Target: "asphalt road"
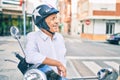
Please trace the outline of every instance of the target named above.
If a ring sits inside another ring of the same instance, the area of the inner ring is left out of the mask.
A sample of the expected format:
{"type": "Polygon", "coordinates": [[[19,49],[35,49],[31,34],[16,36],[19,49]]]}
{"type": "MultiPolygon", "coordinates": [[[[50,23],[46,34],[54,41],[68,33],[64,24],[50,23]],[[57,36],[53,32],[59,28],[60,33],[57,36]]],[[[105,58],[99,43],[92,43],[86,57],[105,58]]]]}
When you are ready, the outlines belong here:
{"type": "Polygon", "coordinates": [[[114,68],[119,74],[120,54],[120,45],[110,44],[105,41],[94,41],[84,40],[77,38],[71,38],[67,37],[65,38],[67,50],[67,56],[66,58],[71,61],[71,64],[73,64],[75,69],[78,73],[79,75],[83,77],[88,76],[96,76],[98,71],[103,68],[114,68]]]}

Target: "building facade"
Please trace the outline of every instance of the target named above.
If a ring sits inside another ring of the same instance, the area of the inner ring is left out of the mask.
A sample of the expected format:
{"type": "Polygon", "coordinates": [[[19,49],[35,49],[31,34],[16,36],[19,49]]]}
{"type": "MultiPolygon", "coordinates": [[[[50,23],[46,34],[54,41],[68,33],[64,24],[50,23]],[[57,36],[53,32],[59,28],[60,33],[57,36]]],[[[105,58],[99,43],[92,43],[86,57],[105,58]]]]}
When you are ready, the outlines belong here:
{"type": "Polygon", "coordinates": [[[120,0],[105,0],[104,2],[100,1],[97,1],[99,2],[92,0],[94,1],[90,0],[79,0],[78,3],[77,18],[78,22],[79,20],[79,24],[78,26],[80,29],[80,37],[83,38],[93,40],[106,40],[109,35],[120,32],[120,8],[119,10],[120,6],[120,0]]]}
{"type": "Polygon", "coordinates": [[[58,3],[58,10],[60,11],[59,14],[60,27],[59,25],[60,32],[64,33],[65,34],[71,34],[71,3],[72,5],[71,0],[59,0],[58,3]]]}

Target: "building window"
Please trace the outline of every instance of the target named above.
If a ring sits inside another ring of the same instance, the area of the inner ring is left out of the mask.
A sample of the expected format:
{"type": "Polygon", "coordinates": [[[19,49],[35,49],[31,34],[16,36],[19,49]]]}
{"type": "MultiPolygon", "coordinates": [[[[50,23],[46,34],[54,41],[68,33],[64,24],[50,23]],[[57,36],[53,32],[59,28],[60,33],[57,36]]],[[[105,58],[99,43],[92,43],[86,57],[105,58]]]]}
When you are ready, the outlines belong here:
{"type": "Polygon", "coordinates": [[[113,34],[114,33],[115,23],[106,23],[106,34],[113,34]]]}

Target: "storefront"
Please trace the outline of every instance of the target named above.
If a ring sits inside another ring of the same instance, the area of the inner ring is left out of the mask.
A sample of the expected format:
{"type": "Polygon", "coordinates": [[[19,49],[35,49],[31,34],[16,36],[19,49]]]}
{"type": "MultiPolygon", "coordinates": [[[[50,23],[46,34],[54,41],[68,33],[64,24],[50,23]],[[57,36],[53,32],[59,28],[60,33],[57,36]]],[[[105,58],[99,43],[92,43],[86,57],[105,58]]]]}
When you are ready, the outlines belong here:
{"type": "MultiPolygon", "coordinates": [[[[23,16],[21,15],[15,15],[9,14],[5,14],[1,12],[0,15],[0,36],[6,36],[10,35],[10,32],[9,31],[11,26],[15,26],[18,27],[22,35],[24,30],[23,29],[23,16]]],[[[27,17],[26,20],[26,33],[30,32],[31,30],[32,32],[32,21],[31,17],[27,17]]]]}
{"type": "MultiPolygon", "coordinates": [[[[3,0],[4,1],[0,3],[2,3],[1,7],[2,5],[1,9],[2,8],[0,12],[0,36],[9,36],[10,34],[10,28],[11,26],[15,26],[18,27],[22,35],[23,35],[24,31],[23,22],[23,17],[22,6],[16,4],[20,2],[16,2],[15,4],[11,4],[9,3],[8,5],[7,1],[3,0]]],[[[31,31],[32,31],[32,19],[30,13],[28,17],[28,13],[26,13],[26,21],[25,19],[26,23],[25,26],[26,30],[26,34],[31,31]]],[[[15,1],[11,1],[12,3],[15,1]]]]}

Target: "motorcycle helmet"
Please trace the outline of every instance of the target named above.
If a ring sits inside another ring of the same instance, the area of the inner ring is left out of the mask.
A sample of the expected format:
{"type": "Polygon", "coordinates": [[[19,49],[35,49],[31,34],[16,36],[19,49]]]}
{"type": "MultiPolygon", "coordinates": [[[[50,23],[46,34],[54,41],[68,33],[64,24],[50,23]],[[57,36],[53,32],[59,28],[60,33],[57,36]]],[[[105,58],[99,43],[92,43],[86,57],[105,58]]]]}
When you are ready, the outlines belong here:
{"type": "Polygon", "coordinates": [[[45,21],[45,18],[52,14],[57,14],[59,11],[53,7],[49,5],[43,4],[39,6],[34,9],[33,12],[32,16],[34,24],[39,28],[42,28],[50,32],[51,33],[53,33],[49,31],[49,27],[45,21]]]}

